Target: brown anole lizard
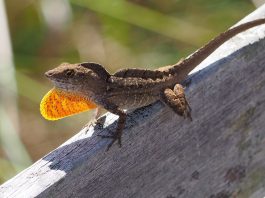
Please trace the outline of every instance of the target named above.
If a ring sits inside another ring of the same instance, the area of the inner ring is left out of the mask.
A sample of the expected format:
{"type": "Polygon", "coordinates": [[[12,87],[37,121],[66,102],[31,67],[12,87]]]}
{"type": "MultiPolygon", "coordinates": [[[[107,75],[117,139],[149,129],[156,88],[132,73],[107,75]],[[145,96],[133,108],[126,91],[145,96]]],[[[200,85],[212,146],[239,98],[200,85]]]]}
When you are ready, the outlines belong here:
{"type": "Polygon", "coordinates": [[[112,75],[101,65],[96,63],[84,63],[72,64],[64,63],[44,74],[53,82],[55,89],[50,92],[46,95],[41,103],[41,111],[44,116],[49,119],[57,119],[96,107],[102,107],[108,111],[119,116],[116,131],[110,135],[102,135],[103,138],[113,138],[107,149],[117,140],[120,146],[122,133],[126,120],[126,114],[125,109],[131,110],[151,104],[158,100],[163,102],[179,115],[191,119],[191,110],[184,93],[184,89],[180,83],[186,79],[190,71],[192,70],[221,45],[235,35],[248,29],[255,26],[260,25],[265,23],[265,19],[258,19],[232,28],[221,34],[199,49],[190,56],[179,62],[173,65],[161,67],[155,70],[136,69],[123,69],[112,75]]]}

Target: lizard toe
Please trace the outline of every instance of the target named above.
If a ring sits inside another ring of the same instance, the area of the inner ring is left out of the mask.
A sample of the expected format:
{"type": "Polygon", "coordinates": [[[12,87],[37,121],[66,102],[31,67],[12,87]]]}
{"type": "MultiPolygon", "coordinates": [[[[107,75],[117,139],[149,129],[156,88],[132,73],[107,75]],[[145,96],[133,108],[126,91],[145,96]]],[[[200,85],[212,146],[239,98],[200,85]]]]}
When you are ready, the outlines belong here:
{"type": "Polygon", "coordinates": [[[97,135],[98,136],[105,139],[107,138],[108,139],[112,139],[112,140],[108,145],[106,151],[108,151],[113,144],[117,141],[120,148],[122,146],[121,141],[121,136],[115,134],[111,135],[99,135],[101,134],[97,135]]]}

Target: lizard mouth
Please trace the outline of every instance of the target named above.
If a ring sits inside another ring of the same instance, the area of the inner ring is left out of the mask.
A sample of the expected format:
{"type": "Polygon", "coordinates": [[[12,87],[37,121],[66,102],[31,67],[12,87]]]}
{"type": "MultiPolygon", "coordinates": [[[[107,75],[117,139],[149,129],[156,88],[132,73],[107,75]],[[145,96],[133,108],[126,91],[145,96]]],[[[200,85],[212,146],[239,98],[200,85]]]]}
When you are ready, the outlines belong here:
{"type": "Polygon", "coordinates": [[[75,90],[75,86],[72,84],[68,82],[66,81],[68,80],[61,79],[57,77],[55,72],[52,70],[48,70],[50,71],[45,72],[45,75],[55,86],[56,87],[62,90],[68,91],[75,90]]]}
{"type": "Polygon", "coordinates": [[[78,88],[72,84],[72,85],[68,83],[63,82],[65,81],[56,80],[52,80],[52,82],[55,86],[56,87],[62,90],[69,91],[74,91],[78,88]]]}

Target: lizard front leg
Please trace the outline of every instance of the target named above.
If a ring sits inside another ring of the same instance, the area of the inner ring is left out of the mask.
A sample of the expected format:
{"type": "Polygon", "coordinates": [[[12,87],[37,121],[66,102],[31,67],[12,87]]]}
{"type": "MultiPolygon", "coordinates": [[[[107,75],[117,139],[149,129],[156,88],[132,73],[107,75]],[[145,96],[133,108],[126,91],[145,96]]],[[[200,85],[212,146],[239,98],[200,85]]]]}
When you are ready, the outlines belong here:
{"type": "Polygon", "coordinates": [[[175,112],[179,115],[185,117],[183,118],[188,118],[191,120],[192,120],[191,113],[191,109],[187,100],[185,96],[184,89],[181,84],[176,84],[173,90],[168,88],[164,90],[161,94],[160,100],[166,104],[175,112]]]}
{"type": "Polygon", "coordinates": [[[103,138],[111,138],[112,140],[107,147],[106,151],[107,150],[108,151],[115,141],[118,141],[119,146],[121,147],[121,138],[123,130],[125,126],[126,120],[126,113],[121,109],[117,106],[111,103],[105,101],[103,107],[110,112],[119,116],[118,120],[117,125],[116,131],[111,135],[97,135],[103,138]]]}
{"type": "MultiPolygon", "coordinates": [[[[90,120],[89,121],[83,128],[83,129],[88,127],[98,125],[96,124],[103,125],[104,125],[104,119],[99,119],[99,117],[103,115],[105,112],[106,114],[106,110],[103,108],[99,106],[95,109],[95,111],[93,115],[92,115],[90,120]]],[[[87,129],[85,133],[89,132],[88,131],[87,129]]]]}

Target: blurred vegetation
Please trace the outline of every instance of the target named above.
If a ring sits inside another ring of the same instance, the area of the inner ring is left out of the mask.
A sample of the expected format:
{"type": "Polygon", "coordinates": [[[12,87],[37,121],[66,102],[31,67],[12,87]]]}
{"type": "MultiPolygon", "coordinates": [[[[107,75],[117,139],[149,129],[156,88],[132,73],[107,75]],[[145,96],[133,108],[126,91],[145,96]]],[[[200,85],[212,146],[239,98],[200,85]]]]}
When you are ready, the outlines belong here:
{"type": "MultiPolygon", "coordinates": [[[[217,34],[226,29],[255,9],[251,1],[247,0],[169,0],[165,1],[157,0],[117,0],[113,1],[105,0],[69,0],[56,0],[52,1],[46,0],[5,0],[16,69],[16,77],[18,89],[18,109],[20,126],[19,130],[21,139],[33,161],[40,158],[72,136],[88,122],[90,112],[53,122],[44,120],[39,113],[39,103],[42,97],[53,86],[44,78],[43,73],[63,62],[77,62],[92,61],[102,63],[111,73],[120,68],[129,67],[156,68],[163,65],[173,64],[183,57],[187,56],[217,34]]],[[[7,157],[5,149],[0,140],[0,184],[17,173],[14,162],[7,157]]],[[[17,145],[13,145],[15,150],[17,145]]]]}

